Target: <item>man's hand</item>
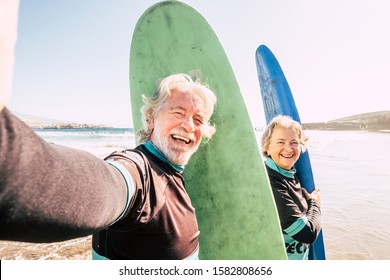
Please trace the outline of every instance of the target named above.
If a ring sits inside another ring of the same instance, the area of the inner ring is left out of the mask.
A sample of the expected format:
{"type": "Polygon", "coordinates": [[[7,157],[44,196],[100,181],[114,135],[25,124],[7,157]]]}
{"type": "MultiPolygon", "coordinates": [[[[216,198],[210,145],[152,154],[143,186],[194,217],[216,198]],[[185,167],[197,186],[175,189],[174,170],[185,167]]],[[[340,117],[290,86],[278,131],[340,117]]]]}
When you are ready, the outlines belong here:
{"type": "Polygon", "coordinates": [[[0,0],[0,111],[2,110],[11,94],[12,88],[12,80],[14,60],[14,53],[17,34],[18,11],[19,1],[17,0],[0,0]]]}

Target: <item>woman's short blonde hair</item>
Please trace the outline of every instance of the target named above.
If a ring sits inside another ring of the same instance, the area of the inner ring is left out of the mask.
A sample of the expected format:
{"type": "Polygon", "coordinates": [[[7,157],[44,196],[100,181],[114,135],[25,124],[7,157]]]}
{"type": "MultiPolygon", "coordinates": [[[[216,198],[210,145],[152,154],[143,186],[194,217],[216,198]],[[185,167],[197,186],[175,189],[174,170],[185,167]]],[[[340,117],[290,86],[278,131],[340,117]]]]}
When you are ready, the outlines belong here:
{"type": "Polygon", "coordinates": [[[139,142],[142,143],[146,142],[150,137],[153,131],[150,127],[150,124],[154,117],[159,113],[163,106],[167,101],[172,91],[177,90],[183,92],[190,92],[201,98],[205,105],[205,120],[208,121],[204,124],[203,131],[203,138],[210,139],[216,130],[214,125],[210,123],[210,119],[213,113],[216,102],[216,97],[213,91],[205,84],[198,80],[194,81],[192,79],[189,75],[181,73],[171,75],[163,79],[160,83],[156,92],[153,97],[149,98],[143,95],[144,106],[141,108],[143,128],[138,133],[139,142]]]}
{"type": "Polygon", "coordinates": [[[271,120],[264,132],[262,136],[261,142],[262,148],[262,155],[267,156],[266,148],[270,145],[270,143],[273,132],[276,127],[289,128],[294,129],[298,135],[299,139],[299,143],[301,148],[302,153],[306,151],[306,148],[308,139],[303,132],[303,129],[301,124],[290,117],[285,115],[278,115],[271,120]]]}

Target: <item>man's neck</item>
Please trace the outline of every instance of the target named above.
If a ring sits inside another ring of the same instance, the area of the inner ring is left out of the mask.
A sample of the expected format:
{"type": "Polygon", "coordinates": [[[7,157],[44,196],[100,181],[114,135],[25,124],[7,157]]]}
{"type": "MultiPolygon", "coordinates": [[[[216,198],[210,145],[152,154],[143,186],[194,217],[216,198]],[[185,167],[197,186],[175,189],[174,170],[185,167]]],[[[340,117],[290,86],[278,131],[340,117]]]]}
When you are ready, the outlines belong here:
{"type": "Polygon", "coordinates": [[[161,160],[169,165],[175,170],[181,173],[184,171],[185,166],[181,165],[173,164],[175,163],[170,162],[164,154],[149,140],[144,143],[144,144],[148,151],[150,151],[150,152],[161,160]]]}

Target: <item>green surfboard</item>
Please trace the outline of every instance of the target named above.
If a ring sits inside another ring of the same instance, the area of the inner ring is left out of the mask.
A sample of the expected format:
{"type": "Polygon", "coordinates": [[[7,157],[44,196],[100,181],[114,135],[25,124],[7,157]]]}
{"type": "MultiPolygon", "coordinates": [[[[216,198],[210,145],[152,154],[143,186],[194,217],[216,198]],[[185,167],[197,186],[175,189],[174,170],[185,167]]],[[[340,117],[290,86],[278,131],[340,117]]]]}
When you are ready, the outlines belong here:
{"type": "Polygon", "coordinates": [[[159,80],[173,73],[186,73],[207,83],[217,95],[217,106],[212,121],[216,125],[217,131],[211,140],[199,148],[186,167],[184,174],[187,189],[196,212],[200,230],[200,259],[228,260],[269,259],[286,259],[285,249],[275,205],[252,125],[231,66],[223,48],[213,30],[201,14],[189,6],[178,1],[164,1],[150,7],[138,21],[133,34],[130,53],[130,88],[134,128],[137,132],[141,128],[140,111],[142,104],[142,93],[150,97],[155,91],[159,80]]]}

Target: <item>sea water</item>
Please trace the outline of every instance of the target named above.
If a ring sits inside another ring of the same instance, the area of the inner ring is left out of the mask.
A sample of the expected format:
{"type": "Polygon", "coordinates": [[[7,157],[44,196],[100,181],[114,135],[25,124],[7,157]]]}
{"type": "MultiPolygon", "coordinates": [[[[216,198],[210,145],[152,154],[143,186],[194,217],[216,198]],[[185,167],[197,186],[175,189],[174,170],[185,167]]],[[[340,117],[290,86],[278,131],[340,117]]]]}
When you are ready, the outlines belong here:
{"type": "Polygon", "coordinates": [[[104,157],[116,150],[122,150],[131,148],[135,146],[135,136],[132,128],[76,128],[74,129],[35,129],[35,132],[44,139],[49,142],[80,149],[87,151],[99,157],[104,157]]]}
{"type": "MultiPolygon", "coordinates": [[[[350,259],[370,259],[375,260],[390,259],[390,201],[389,190],[390,166],[388,162],[390,155],[390,133],[358,131],[305,131],[309,138],[309,152],[316,184],[321,190],[323,232],[327,258],[335,260],[350,259]]],[[[46,140],[54,143],[85,150],[99,157],[103,158],[115,150],[121,150],[134,147],[135,139],[132,129],[83,129],[49,130],[45,129],[35,131],[46,140]]],[[[37,244],[18,242],[0,241],[0,259],[91,259],[91,237],[84,237],[63,242],[46,244],[42,243],[37,244]]],[[[262,132],[257,132],[257,137],[259,140],[262,132]]]]}
{"type": "Polygon", "coordinates": [[[333,132],[311,131],[307,133],[312,138],[310,153],[316,184],[321,190],[323,232],[328,259],[390,259],[390,200],[389,191],[390,167],[389,163],[390,153],[390,134],[378,132],[333,132]]]}

